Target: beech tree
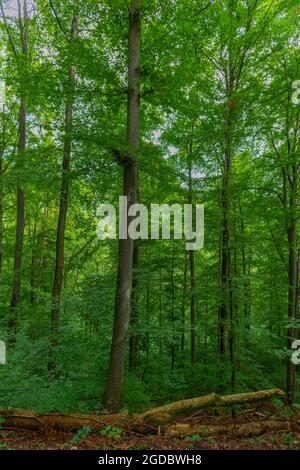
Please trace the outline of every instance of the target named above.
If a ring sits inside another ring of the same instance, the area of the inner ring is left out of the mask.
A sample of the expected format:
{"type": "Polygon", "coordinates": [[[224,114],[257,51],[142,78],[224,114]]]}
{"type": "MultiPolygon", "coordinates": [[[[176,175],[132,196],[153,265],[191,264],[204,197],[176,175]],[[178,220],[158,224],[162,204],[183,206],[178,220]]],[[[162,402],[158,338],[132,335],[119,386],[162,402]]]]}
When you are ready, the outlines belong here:
{"type": "MultiPolygon", "coordinates": [[[[133,253],[133,241],[128,235],[128,227],[131,219],[129,216],[124,228],[126,232],[124,239],[120,238],[119,245],[119,258],[115,304],[114,323],[110,358],[103,401],[104,408],[115,410],[119,408],[120,404],[124,372],[126,341],[129,319],[132,279],[133,253]]],[[[128,150],[126,156],[122,156],[124,169],[123,178],[123,195],[127,198],[128,208],[136,202],[137,194],[137,160],[139,148],[140,132],[140,88],[139,77],[140,71],[141,23],[140,0],[132,0],[129,9],[128,38],[128,70],[127,135],[128,150]]],[[[125,216],[126,207],[121,217],[125,216]]]]}

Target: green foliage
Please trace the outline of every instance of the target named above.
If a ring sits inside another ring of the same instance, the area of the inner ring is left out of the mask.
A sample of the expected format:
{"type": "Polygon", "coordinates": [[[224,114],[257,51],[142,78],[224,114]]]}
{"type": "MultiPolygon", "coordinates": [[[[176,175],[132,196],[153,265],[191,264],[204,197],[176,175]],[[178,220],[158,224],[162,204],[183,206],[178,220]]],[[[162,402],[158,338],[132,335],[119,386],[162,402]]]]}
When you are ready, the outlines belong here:
{"type": "Polygon", "coordinates": [[[90,426],[84,426],[75,433],[70,440],[70,443],[75,444],[76,444],[83,439],[84,439],[93,432],[90,426]]]}
{"type": "Polygon", "coordinates": [[[263,436],[257,436],[256,438],[256,442],[262,445],[265,443],[265,437],[263,436]]]}
{"type": "Polygon", "coordinates": [[[207,440],[208,443],[214,446],[214,444],[215,446],[217,442],[216,438],[212,437],[208,437],[207,440]]]}
{"type": "Polygon", "coordinates": [[[204,437],[197,434],[189,436],[185,439],[193,443],[200,442],[203,438],[204,437]]]}
{"type": "Polygon", "coordinates": [[[284,444],[289,446],[291,447],[297,444],[298,442],[296,438],[292,435],[288,433],[283,433],[282,436],[282,440],[284,444]]]}
{"type": "Polygon", "coordinates": [[[109,425],[107,425],[102,429],[100,430],[99,435],[103,437],[107,437],[114,440],[119,440],[121,437],[123,431],[122,430],[122,429],[109,425]]]}
{"type": "Polygon", "coordinates": [[[1,424],[5,423],[6,418],[5,420],[5,418],[0,416],[0,430],[2,428],[1,424]]]}
{"type": "Polygon", "coordinates": [[[201,436],[203,437],[207,437],[209,433],[209,429],[205,427],[203,427],[201,431],[201,436]]]}
{"type": "Polygon", "coordinates": [[[131,449],[132,450],[151,450],[151,446],[146,444],[138,444],[134,445],[131,449]]]}

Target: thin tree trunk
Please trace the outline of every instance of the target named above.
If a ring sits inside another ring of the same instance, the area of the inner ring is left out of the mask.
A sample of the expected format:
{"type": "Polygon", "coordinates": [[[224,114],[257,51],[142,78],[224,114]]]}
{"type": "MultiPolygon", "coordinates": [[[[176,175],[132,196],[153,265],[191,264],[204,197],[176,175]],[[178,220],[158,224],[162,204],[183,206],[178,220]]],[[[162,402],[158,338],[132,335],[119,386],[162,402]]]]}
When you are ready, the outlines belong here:
{"type": "Polygon", "coordinates": [[[35,293],[36,283],[37,270],[36,261],[38,249],[38,238],[37,233],[38,217],[38,213],[35,214],[34,223],[32,237],[32,242],[31,240],[32,246],[31,260],[30,277],[30,305],[34,305],[36,301],[36,297],[35,293]]]}
{"type": "MultiPolygon", "coordinates": [[[[300,120],[300,112],[298,112],[296,118],[294,139],[292,144],[290,136],[290,95],[288,98],[288,104],[286,122],[287,148],[290,159],[293,159],[293,166],[287,165],[283,174],[285,177],[284,182],[289,182],[289,198],[287,198],[286,185],[284,187],[284,200],[287,204],[285,208],[286,210],[287,229],[288,251],[288,320],[291,325],[288,329],[287,334],[287,347],[290,352],[292,349],[292,344],[296,335],[296,329],[294,324],[297,317],[297,304],[298,276],[298,258],[297,235],[297,195],[299,172],[299,163],[296,161],[295,156],[299,148],[300,120]]],[[[295,400],[296,388],[296,367],[289,357],[287,363],[287,393],[289,402],[293,404],[295,400]]]]}
{"type": "MultiPolygon", "coordinates": [[[[195,269],[195,254],[194,250],[190,250],[189,253],[190,282],[190,290],[191,294],[190,307],[191,337],[191,362],[192,366],[196,363],[197,359],[197,320],[196,297],[196,292],[195,269]]],[[[193,144],[193,140],[189,144],[188,159],[188,203],[191,204],[193,203],[193,196],[192,173],[193,144]]],[[[192,125],[192,134],[194,131],[194,122],[192,125]]]]}
{"type": "Polygon", "coordinates": [[[4,151],[2,147],[0,149],[0,274],[2,271],[3,251],[3,153],[4,151]]]}
{"type": "Polygon", "coordinates": [[[220,263],[221,263],[220,277],[221,297],[221,302],[219,306],[219,333],[218,331],[219,343],[218,348],[220,358],[226,353],[226,329],[227,329],[226,325],[228,318],[228,314],[230,299],[230,267],[231,263],[230,258],[230,230],[229,223],[230,201],[230,182],[232,162],[232,137],[233,115],[231,106],[233,82],[234,82],[234,70],[231,59],[229,61],[229,76],[227,90],[227,115],[225,127],[225,157],[223,173],[222,190],[221,196],[222,216],[221,243],[220,263]]]}
{"type": "Polygon", "coordinates": [[[171,273],[170,280],[171,302],[171,326],[172,330],[171,349],[171,370],[173,371],[175,367],[175,314],[175,295],[174,274],[174,245],[173,247],[172,258],[171,273]]]}
{"type": "Polygon", "coordinates": [[[37,289],[38,289],[37,294],[35,299],[36,303],[38,303],[40,299],[39,300],[40,293],[39,291],[41,286],[43,275],[44,270],[46,265],[46,259],[44,251],[45,247],[45,243],[47,227],[47,221],[49,213],[48,208],[48,201],[46,201],[46,205],[44,209],[43,214],[42,225],[43,223],[42,231],[41,235],[39,239],[39,253],[37,267],[38,272],[37,273],[35,284],[37,289]]]}
{"type": "Polygon", "coordinates": [[[204,323],[205,321],[204,328],[204,352],[205,362],[207,362],[208,356],[208,317],[208,300],[206,300],[205,307],[205,314],[204,323]]]}
{"type": "Polygon", "coordinates": [[[40,320],[37,309],[40,299],[40,292],[44,269],[45,269],[45,258],[44,249],[47,226],[46,224],[48,215],[48,205],[44,209],[41,224],[41,231],[36,237],[36,246],[34,243],[32,254],[31,279],[31,284],[30,299],[32,308],[31,309],[31,321],[30,338],[35,341],[39,335],[39,326],[40,320]]]}
{"type": "MultiPolygon", "coordinates": [[[[103,400],[103,408],[113,410],[118,409],[120,405],[124,374],[126,343],[129,319],[132,279],[133,253],[133,240],[128,237],[128,229],[127,232],[127,239],[119,239],[119,258],[118,273],[115,304],[114,323],[109,365],[106,381],[103,400]]],[[[127,197],[129,206],[135,203],[137,194],[137,165],[136,161],[139,145],[140,97],[139,75],[141,31],[140,0],[132,0],[129,9],[128,54],[128,93],[127,116],[127,138],[129,149],[129,154],[124,165],[123,195],[127,197]]],[[[127,230],[130,222],[130,218],[127,219],[127,230]]]]}
{"type": "Polygon", "coordinates": [[[162,330],[162,276],[161,271],[160,269],[159,276],[159,328],[160,332],[159,339],[159,353],[162,353],[162,338],[161,334],[162,330]]]}
{"type": "Polygon", "coordinates": [[[64,253],[65,231],[68,204],[71,154],[72,146],[73,112],[73,108],[75,85],[75,68],[72,62],[72,52],[73,45],[78,35],[78,18],[74,11],[72,20],[70,41],[69,42],[69,58],[70,62],[68,73],[68,85],[65,112],[65,129],[61,184],[60,203],[57,228],[56,245],[56,258],[54,278],[52,292],[51,330],[51,345],[53,349],[50,361],[48,365],[50,370],[54,370],[56,367],[55,348],[57,348],[58,342],[60,303],[64,266],[64,253]]]}
{"type": "Polygon", "coordinates": [[[138,283],[137,274],[136,270],[138,265],[138,261],[139,249],[138,240],[134,240],[133,257],[133,274],[132,289],[131,304],[130,325],[132,329],[132,333],[130,339],[129,364],[130,368],[134,368],[137,366],[138,344],[138,338],[137,331],[139,318],[138,301],[138,283]]]}
{"type": "MultiPolygon", "coordinates": [[[[296,212],[296,185],[294,184],[291,190],[292,192],[290,199],[290,206],[291,220],[290,225],[288,228],[287,235],[289,248],[288,249],[288,280],[289,284],[288,289],[288,316],[289,322],[293,324],[295,322],[297,314],[296,307],[297,309],[297,250],[296,219],[295,210],[296,212]]],[[[287,394],[290,403],[294,403],[295,399],[296,381],[295,364],[288,358],[287,365],[287,394]]],[[[287,346],[288,350],[292,350],[292,343],[295,338],[295,326],[288,327],[287,338],[287,346]]]]}
{"type": "Polygon", "coordinates": [[[145,339],[146,341],[145,347],[146,355],[146,360],[145,362],[146,364],[143,376],[143,378],[148,367],[149,362],[150,350],[150,335],[149,331],[150,319],[150,283],[148,279],[147,285],[146,304],[146,326],[147,330],[145,339]]]}
{"type": "Polygon", "coordinates": [[[191,300],[190,310],[191,320],[191,362],[193,366],[197,360],[197,330],[196,332],[197,324],[196,299],[195,288],[196,290],[195,275],[195,254],[193,250],[189,251],[190,273],[190,278],[191,300]]]}
{"type": "Polygon", "coordinates": [[[234,197],[234,218],[233,225],[234,237],[233,256],[233,260],[234,280],[230,279],[229,281],[230,289],[230,312],[229,335],[230,358],[231,364],[231,388],[234,393],[236,382],[236,372],[235,345],[237,340],[238,326],[238,307],[236,295],[237,291],[237,274],[238,276],[237,267],[237,244],[236,221],[236,202],[234,197]]]}
{"type": "Polygon", "coordinates": [[[250,307],[249,303],[250,299],[250,288],[249,281],[250,277],[248,272],[249,266],[247,270],[247,259],[246,252],[245,233],[246,235],[242,206],[239,200],[238,202],[239,206],[240,220],[240,227],[242,239],[241,248],[242,262],[243,284],[243,307],[244,321],[246,332],[246,340],[249,341],[250,326],[251,328],[250,319],[250,307]]]}
{"type": "Polygon", "coordinates": [[[6,131],[5,120],[5,106],[3,102],[2,111],[2,127],[0,149],[0,275],[2,271],[3,259],[3,231],[4,227],[3,222],[3,196],[4,198],[3,189],[3,157],[5,146],[5,135],[6,131]]]}
{"type": "MultiPolygon", "coordinates": [[[[21,300],[21,273],[23,257],[24,230],[25,226],[25,208],[24,191],[22,185],[18,183],[16,196],[17,202],[17,212],[16,235],[12,288],[10,306],[10,317],[8,325],[9,329],[9,340],[12,345],[16,340],[16,335],[18,316],[19,305],[21,300]]],[[[22,170],[24,156],[26,148],[26,101],[24,89],[24,74],[20,70],[21,89],[21,93],[19,113],[19,124],[18,155],[17,169],[20,178],[22,170]]],[[[20,1],[18,4],[20,31],[20,35],[22,47],[22,57],[25,64],[19,64],[19,68],[26,64],[28,47],[28,27],[27,23],[28,19],[27,0],[24,0],[23,7],[23,19],[22,17],[20,1]]]]}
{"type": "Polygon", "coordinates": [[[185,253],[184,273],[183,280],[182,305],[181,312],[181,338],[180,347],[182,353],[184,351],[185,337],[185,318],[186,300],[187,280],[187,257],[185,253]]]}
{"type": "MultiPolygon", "coordinates": [[[[296,298],[296,307],[295,305],[296,316],[298,319],[299,315],[299,287],[300,269],[300,250],[298,247],[297,252],[297,281],[296,298]]],[[[300,328],[296,329],[299,330],[299,329],[300,328]]]]}

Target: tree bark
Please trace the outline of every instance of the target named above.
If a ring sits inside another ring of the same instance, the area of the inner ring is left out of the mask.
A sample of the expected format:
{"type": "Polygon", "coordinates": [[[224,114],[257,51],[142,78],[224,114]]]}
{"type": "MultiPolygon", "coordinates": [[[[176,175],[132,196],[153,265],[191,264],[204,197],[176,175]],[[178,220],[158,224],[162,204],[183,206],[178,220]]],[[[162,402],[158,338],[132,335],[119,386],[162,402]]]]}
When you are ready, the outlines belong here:
{"type": "MultiPolygon", "coordinates": [[[[131,218],[127,219],[127,239],[119,239],[119,260],[115,304],[114,323],[110,357],[103,400],[103,408],[110,410],[117,410],[120,405],[123,382],[127,333],[128,329],[132,283],[133,247],[133,240],[128,237],[128,226],[131,218]]],[[[136,202],[137,193],[137,164],[136,159],[139,147],[140,107],[140,81],[139,77],[140,57],[141,29],[140,0],[132,0],[129,9],[128,46],[128,90],[127,113],[127,138],[129,150],[128,157],[124,163],[123,188],[123,195],[128,197],[128,207],[136,202]]]]}
{"type": "Polygon", "coordinates": [[[138,285],[137,272],[136,272],[138,265],[139,249],[138,240],[135,240],[133,250],[133,276],[132,287],[131,304],[130,325],[132,329],[132,333],[130,339],[129,361],[129,365],[132,369],[137,366],[138,346],[138,336],[137,331],[139,319],[138,291],[138,285]]]}

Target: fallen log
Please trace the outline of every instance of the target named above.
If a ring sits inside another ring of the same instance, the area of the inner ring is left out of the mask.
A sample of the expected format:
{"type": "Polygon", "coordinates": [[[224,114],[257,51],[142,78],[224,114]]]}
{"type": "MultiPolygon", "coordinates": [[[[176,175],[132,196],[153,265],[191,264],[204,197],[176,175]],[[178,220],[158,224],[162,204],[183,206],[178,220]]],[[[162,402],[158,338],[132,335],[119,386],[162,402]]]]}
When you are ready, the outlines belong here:
{"type": "Polygon", "coordinates": [[[182,414],[203,408],[234,405],[252,402],[258,402],[275,397],[279,397],[285,399],[285,393],[279,389],[272,389],[232,395],[220,396],[214,393],[204,396],[178,401],[173,403],[148,410],[144,413],[131,415],[127,413],[123,413],[108,415],[86,415],[55,413],[39,413],[33,410],[15,409],[0,409],[0,416],[3,420],[0,425],[2,428],[17,429],[25,429],[40,432],[49,429],[66,432],[75,432],[85,426],[89,426],[92,431],[96,432],[109,425],[123,429],[125,431],[133,431],[148,434],[156,433],[158,429],[162,426],[162,434],[173,419],[182,414]]]}
{"type": "Polygon", "coordinates": [[[293,423],[288,421],[266,420],[264,421],[252,422],[239,424],[217,425],[178,424],[168,427],[165,431],[165,436],[172,437],[185,437],[193,435],[198,435],[202,437],[210,437],[220,435],[228,435],[231,437],[243,437],[259,436],[266,433],[282,431],[291,431],[293,423]]]}
{"type": "Polygon", "coordinates": [[[246,403],[257,402],[271,398],[278,397],[283,399],[287,398],[285,392],[280,389],[269,389],[265,390],[253,392],[249,392],[229,395],[222,396],[218,396],[217,401],[218,399],[218,405],[222,404],[224,406],[232,406],[236,404],[241,404],[246,403]]]}
{"type": "Polygon", "coordinates": [[[231,395],[220,396],[214,393],[204,396],[179,401],[166,405],[151,409],[141,414],[140,416],[144,422],[154,425],[161,425],[166,424],[178,415],[186,413],[195,410],[212,406],[218,407],[219,406],[231,406],[246,403],[257,402],[275,397],[285,398],[286,394],[280,389],[270,389],[261,391],[242,393],[231,395]]]}
{"type": "Polygon", "coordinates": [[[7,409],[5,410],[0,410],[0,417],[4,419],[0,426],[6,429],[25,429],[40,432],[51,429],[56,431],[69,432],[75,432],[84,427],[85,426],[89,426],[93,432],[96,432],[108,425],[126,429],[129,423],[127,412],[113,415],[86,415],[55,413],[38,413],[32,410],[16,409],[7,409]]]}

